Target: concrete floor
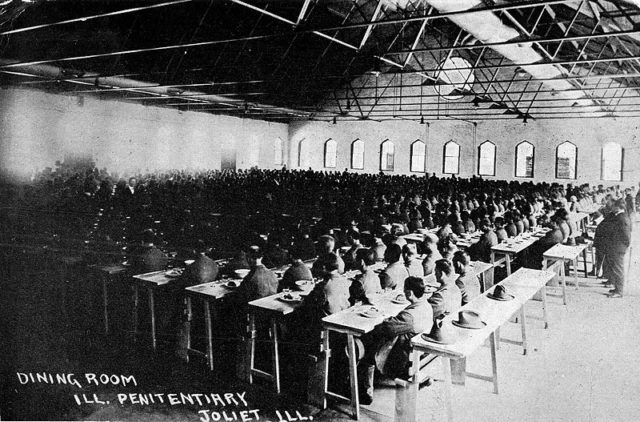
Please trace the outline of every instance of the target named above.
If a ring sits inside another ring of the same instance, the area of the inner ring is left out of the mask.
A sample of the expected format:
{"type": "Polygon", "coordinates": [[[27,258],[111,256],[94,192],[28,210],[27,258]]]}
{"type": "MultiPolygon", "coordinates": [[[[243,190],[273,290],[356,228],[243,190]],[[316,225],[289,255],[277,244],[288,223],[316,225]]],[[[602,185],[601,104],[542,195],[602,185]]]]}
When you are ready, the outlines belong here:
{"type": "MultiPolygon", "coordinates": [[[[521,347],[502,342],[498,355],[500,395],[493,394],[491,383],[474,379],[467,379],[467,386],[453,386],[454,414],[457,421],[640,421],[640,356],[638,352],[640,327],[640,227],[636,225],[626,296],[620,300],[605,297],[606,290],[594,279],[580,279],[580,290],[569,287],[569,305],[563,307],[559,288],[550,289],[550,329],[544,330],[541,318],[541,303],[533,301],[528,303],[528,337],[530,354],[523,356],[521,347]]],[[[141,421],[199,421],[198,406],[118,406],[114,401],[118,388],[86,389],[87,394],[97,392],[112,404],[74,406],[72,394],[78,392],[67,387],[16,385],[14,372],[25,371],[73,372],[77,374],[95,372],[135,374],[144,384],[127,392],[217,392],[246,391],[250,409],[260,409],[261,421],[279,421],[276,410],[313,417],[315,421],[350,421],[343,407],[335,406],[321,412],[292,398],[299,389],[289,387],[287,395],[276,396],[266,384],[249,386],[232,377],[221,378],[196,362],[186,365],[172,357],[155,354],[142,344],[135,345],[116,337],[103,337],[100,333],[100,320],[84,331],[69,329],[70,317],[59,314],[61,307],[50,299],[58,297],[43,273],[42,281],[36,273],[31,277],[3,292],[18,309],[1,309],[11,343],[3,343],[6,350],[0,382],[0,417],[4,420],[118,420],[141,421]]],[[[446,421],[440,361],[435,361],[431,375],[437,382],[419,392],[419,421],[446,421]]],[[[392,421],[394,415],[395,389],[385,380],[376,390],[374,405],[362,407],[361,421],[392,421]]],[[[488,376],[491,372],[489,351],[486,347],[478,350],[468,361],[468,371],[488,376]]],[[[520,326],[508,323],[501,331],[503,339],[520,340],[520,326]]],[[[226,364],[218,361],[218,369],[226,364]]]]}

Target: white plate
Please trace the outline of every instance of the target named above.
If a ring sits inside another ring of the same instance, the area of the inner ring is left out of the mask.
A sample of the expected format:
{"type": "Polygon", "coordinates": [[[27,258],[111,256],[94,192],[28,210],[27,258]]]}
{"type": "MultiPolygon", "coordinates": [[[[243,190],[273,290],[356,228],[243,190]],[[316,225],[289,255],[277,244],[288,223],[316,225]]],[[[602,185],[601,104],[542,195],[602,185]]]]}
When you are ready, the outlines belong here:
{"type": "Polygon", "coordinates": [[[303,300],[301,296],[297,294],[294,294],[288,293],[286,294],[282,294],[279,298],[281,301],[291,303],[297,303],[302,301],[303,300]]]}

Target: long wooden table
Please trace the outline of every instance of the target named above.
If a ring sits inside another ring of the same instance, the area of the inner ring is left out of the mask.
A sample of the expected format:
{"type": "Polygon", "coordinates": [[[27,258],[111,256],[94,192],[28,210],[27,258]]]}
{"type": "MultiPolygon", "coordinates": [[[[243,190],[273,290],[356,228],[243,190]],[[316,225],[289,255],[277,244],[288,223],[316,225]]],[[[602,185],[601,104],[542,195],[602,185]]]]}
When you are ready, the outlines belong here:
{"type": "Polygon", "coordinates": [[[396,417],[397,422],[416,422],[417,395],[419,390],[420,378],[420,358],[424,353],[439,355],[442,359],[445,381],[445,402],[449,421],[453,421],[453,409],[451,397],[451,361],[466,358],[478,349],[489,337],[493,373],[491,377],[475,376],[492,382],[494,387],[494,393],[498,394],[498,376],[495,331],[519,311],[521,319],[523,349],[527,349],[525,305],[538,291],[542,291],[544,319],[547,323],[546,292],[546,283],[555,276],[552,272],[521,268],[499,284],[505,286],[508,292],[514,296],[514,300],[506,301],[498,301],[488,298],[487,294],[495,289],[495,286],[460,309],[478,312],[487,326],[480,329],[468,329],[460,328],[452,324],[453,319],[457,319],[458,314],[446,316],[443,322],[443,327],[452,331],[456,339],[453,344],[445,345],[427,341],[419,335],[412,339],[413,350],[412,355],[412,365],[409,382],[404,392],[406,396],[404,402],[406,406],[395,406],[400,412],[400,417],[396,417]]]}
{"type": "MultiPolygon", "coordinates": [[[[213,371],[213,343],[212,326],[211,305],[222,299],[236,290],[225,285],[231,281],[235,282],[238,286],[242,283],[242,279],[224,279],[216,281],[210,282],[192,286],[185,288],[188,321],[192,322],[192,298],[199,298],[203,301],[207,341],[207,346],[206,356],[209,369],[213,371]]],[[[186,348],[187,350],[187,361],[189,360],[188,355],[189,352],[196,353],[202,353],[201,351],[191,348],[191,330],[189,326],[187,332],[186,348]]]]}
{"type": "Polygon", "coordinates": [[[92,265],[88,267],[99,274],[102,285],[103,311],[103,318],[105,334],[109,334],[109,323],[108,300],[108,284],[114,276],[121,274],[126,271],[126,267],[121,264],[113,264],[109,265],[92,265]]]}
{"type": "Polygon", "coordinates": [[[148,300],[150,312],[152,344],[154,350],[157,349],[156,327],[155,306],[155,291],[171,282],[175,277],[167,276],[168,270],[162,270],[143,274],[133,275],[134,283],[133,282],[134,295],[134,327],[133,331],[134,341],[137,339],[138,323],[139,288],[139,286],[147,287],[148,295],[148,300]]]}
{"type": "MultiPolygon", "coordinates": [[[[289,315],[299,308],[303,304],[303,300],[297,301],[287,301],[283,300],[284,295],[288,293],[283,292],[255,300],[248,303],[249,307],[249,342],[248,361],[246,367],[246,377],[249,383],[253,383],[253,375],[258,376],[269,380],[273,382],[275,391],[279,394],[281,390],[280,381],[279,348],[278,321],[283,317],[289,315]],[[264,313],[270,320],[270,330],[272,361],[272,373],[268,373],[254,367],[256,342],[257,335],[256,326],[256,321],[257,313],[264,313]]],[[[298,291],[292,294],[308,294],[309,292],[305,293],[298,291]]]]}
{"type": "Polygon", "coordinates": [[[532,232],[525,232],[513,238],[508,239],[497,245],[492,247],[491,252],[491,263],[495,265],[504,261],[506,265],[507,275],[511,275],[511,268],[512,256],[516,255],[524,251],[532,245],[550,229],[544,228],[537,228],[532,232]],[[496,260],[496,255],[502,255],[505,257],[497,261],[496,260]]]}
{"type": "Polygon", "coordinates": [[[553,262],[557,261],[560,263],[559,267],[559,271],[562,281],[563,303],[567,305],[566,283],[565,262],[572,262],[574,269],[574,281],[577,290],[579,285],[578,280],[578,256],[583,253],[584,265],[584,273],[586,278],[588,273],[587,266],[587,244],[572,245],[556,244],[545,252],[543,254],[543,269],[547,269],[549,261],[553,262]]]}
{"type": "Polygon", "coordinates": [[[361,312],[370,306],[362,305],[354,306],[342,311],[323,318],[323,351],[325,355],[324,385],[322,402],[324,408],[326,408],[327,397],[350,403],[352,417],[357,420],[360,414],[358,390],[357,369],[357,359],[355,345],[355,338],[370,332],[387,318],[395,316],[408,306],[410,302],[394,303],[393,299],[404,292],[395,290],[380,294],[374,301],[375,307],[381,311],[379,316],[372,318],[361,316],[361,312]],[[351,399],[328,390],[328,379],[330,359],[330,350],[329,335],[331,331],[346,334],[348,355],[351,399]]]}

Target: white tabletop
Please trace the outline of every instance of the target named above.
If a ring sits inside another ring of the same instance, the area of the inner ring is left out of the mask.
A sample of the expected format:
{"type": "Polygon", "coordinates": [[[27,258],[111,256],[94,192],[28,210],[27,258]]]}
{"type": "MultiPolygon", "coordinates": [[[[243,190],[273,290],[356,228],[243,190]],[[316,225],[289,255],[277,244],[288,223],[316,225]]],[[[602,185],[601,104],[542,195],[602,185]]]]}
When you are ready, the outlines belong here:
{"type": "Polygon", "coordinates": [[[224,279],[196,285],[185,288],[187,294],[195,296],[200,296],[206,299],[212,299],[216,300],[224,297],[231,293],[235,292],[235,288],[226,287],[227,282],[233,281],[238,286],[242,283],[243,279],[224,279]]]}
{"type": "Polygon", "coordinates": [[[452,324],[452,320],[458,320],[458,313],[446,316],[443,322],[444,329],[450,330],[457,340],[453,344],[445,345],[427,341],[419,335],[412,338],[412,344],[417,350],[455,358],[460,358],[468,356],[481,346],[488,336],[503,324],[556,275],[552,272],[521,268],[499,284],[505,286],[507,292],[515,297],[512,301],[499,301],[488,298],[486,293],[493,292],[495,286],[462,307],[460,311],[465,310],[474,311],[480,314],[481,320],[487,324],[483,329],[470,329],[460,328],[452,324]]]}
{"type": "Polygon", "coordinates": [[[581,252],[586,248],[587,244],[571,245],[557,244],[544,252],[543,257],[555,259],[574,260],[578,257],[581,252]]]}

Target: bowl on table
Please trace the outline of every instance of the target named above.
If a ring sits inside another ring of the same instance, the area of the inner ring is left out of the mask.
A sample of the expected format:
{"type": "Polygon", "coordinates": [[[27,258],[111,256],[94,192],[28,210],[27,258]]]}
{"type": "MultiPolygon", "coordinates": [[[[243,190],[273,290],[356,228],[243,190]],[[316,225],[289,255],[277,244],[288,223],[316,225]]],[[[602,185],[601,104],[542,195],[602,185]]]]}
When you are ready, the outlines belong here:
{"type": "Polygon", "coordinates": [[[248,269],[238,269],[234,271],[235,273],[238,277],[243,279],[249,274],[250,270],[248,269]]]}

